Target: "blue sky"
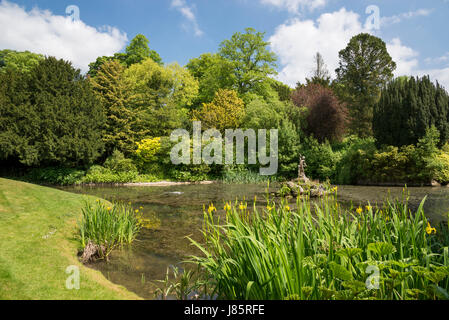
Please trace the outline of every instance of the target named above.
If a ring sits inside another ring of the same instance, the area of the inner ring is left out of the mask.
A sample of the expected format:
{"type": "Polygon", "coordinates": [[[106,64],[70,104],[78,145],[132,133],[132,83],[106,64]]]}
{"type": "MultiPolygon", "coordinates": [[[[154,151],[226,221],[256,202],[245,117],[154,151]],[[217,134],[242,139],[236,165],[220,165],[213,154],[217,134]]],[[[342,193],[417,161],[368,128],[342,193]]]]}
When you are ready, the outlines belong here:
{"type": "Polygon", "coordinates": [[[414,0],[353,0],[347,1],[327,0],[85,0],[0,0],[0,30],[5,30],[0,37],[0,49],[32,50],[72,60],[76,66],[86,70],[88,62],[98,55],[109,54],[123,49],[129,40],[140,32],[150,39],[150,47],[158,52],[166,63],[177,61],[182,65],[203,53],[216,51],[221,41],[228,38],[235,32],[251,27],[267,33],[267,40],[272,41],[272,48],[279,56],[279,79],[292,85],[308,76],[311,72],[313,54],[319,51],[323,54],[329,70],[333,71],[338,63],[338,51],[344,48],[351,37],[360,32],[368,31],[380,37],[387,43],[390,53],[398,64],[397,75],[407,74],[418,75],[429,74],[449,88],[449,38],[448,34],[449,0],[418,1],[414,0]],[[76,27],[67,25],[66,7],[70,5],[79,6],[81,23],[76,27]],[[367,7],[373,5],[379,9],[380,28],[369,28],[365,23],[370,14],[366,14],[367,7]]]}

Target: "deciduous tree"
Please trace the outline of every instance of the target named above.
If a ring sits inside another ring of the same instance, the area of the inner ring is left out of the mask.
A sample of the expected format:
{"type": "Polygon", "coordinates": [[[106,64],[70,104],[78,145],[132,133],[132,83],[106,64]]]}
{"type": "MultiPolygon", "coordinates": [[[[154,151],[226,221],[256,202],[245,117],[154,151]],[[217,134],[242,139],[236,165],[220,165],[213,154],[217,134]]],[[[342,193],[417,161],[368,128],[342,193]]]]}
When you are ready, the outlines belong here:
{"type": "Polygon", "coordinates": [[[223,132],[226,129],[231,129],[238,128],[245,114],[244,104],[243,100],[239,98],[237,92],[231,90],[221,89],[217,91],[214,100],[210,103],[205,103],[200,111],[195,110],[193,114],[195,120],[202,121],[202,127],[205,129],[215,128],[223,132]]]}
{"type": "Polygon", "coordinates": [[[347,118],[347,110],[344,104],[339,101],[331,89],[317,84],[310,83],[295,90],[292,96],[293,103],[298,107],[303,107],[307,108],[307,112],[306,119],[307,125],[304,129],[306,133],[313,136],[322,143],[326,140],[333,141],[338,141],[342,139],[346,130],[347,118]]]}
{"type": "Polygon", "coordinates": [[[44,58],[44,56],[40,54],[33,53],[28,51],[23,52],[19,52],[11,50],[2,50],[0,53],[0,72],[6,72],[6,69],[13,69],[22,72],[30,72],[32,68],[39,64],[44,58]]]}
{"type": "Polygon", "coordinates": [[[236,32],[229,40],[223,41],[220,46],[219,55],[233,63],[233,73],[236,79],[236,88],[241,95],[251,90],[255,85],[263,80],[268,76],[276,74],[275,70],[277,58],[275,54],[267,49],[269,42],[264,41],[265,33],[258,32],[251,28],[247,28],[245,33],[236,32]]]}
{"type": "Polygon", "coordinates": [[[163,64],[162,59],[159,54],[155,51],[149,48],[149,41],[143,34],[139,34],[134,38],[132,39],[130,43],[127,47],[125,53],[116,53],[112,56],[106,56],[98,57],[95,62],[89,63],[89,68],[88,75],[91,77],[95,77],[103,64],[111,61],[115,60],[119,62],[127,68],[134,64],[139,63],[149,58],[150,58],[155,62],[161,65],[163,64]]]}
{"type": "Polygon", "coordinates": [[[125,71],[124,77],[128,87],[130,85],[132,110],[136,116],[135,132],[139,132],[139,141],[147,137],[160,137],[170,135],[172,130],[182,127],[188,119],[188,108],[192,103],[198,92],[198,83],[188,71],[176,64],[166,66],[162,66],[158,64],[151,59],[147,59],[141,63],[133,65],[125,71]]]}
{"type": "Polygon", "coordinates": [[[199,90],[198,95],[193,104],[194,107],[201,107],[203,103],[208,103],[212,101],[216,92],[220,89],[233,89],[235,85],[236,81],[233,71],[233,64],[219,55],[215,54],[206,53],[197,58],[191,59],[186,67],[190,72],[199,82],[199,90]]]}

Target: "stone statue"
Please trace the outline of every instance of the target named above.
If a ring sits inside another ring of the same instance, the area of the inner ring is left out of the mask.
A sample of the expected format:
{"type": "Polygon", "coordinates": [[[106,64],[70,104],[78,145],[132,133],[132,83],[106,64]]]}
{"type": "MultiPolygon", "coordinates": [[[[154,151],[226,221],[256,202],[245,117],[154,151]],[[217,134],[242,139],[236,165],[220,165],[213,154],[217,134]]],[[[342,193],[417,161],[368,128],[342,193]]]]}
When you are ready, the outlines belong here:
{"type": "Polygon", "coordinates": [[[307,166],[304,155],[303,157],[301,154],[299,159],[298,174],[298,181],[307,183],[311,181],[306,177],[305,173],[305,169],[307,166]]]}

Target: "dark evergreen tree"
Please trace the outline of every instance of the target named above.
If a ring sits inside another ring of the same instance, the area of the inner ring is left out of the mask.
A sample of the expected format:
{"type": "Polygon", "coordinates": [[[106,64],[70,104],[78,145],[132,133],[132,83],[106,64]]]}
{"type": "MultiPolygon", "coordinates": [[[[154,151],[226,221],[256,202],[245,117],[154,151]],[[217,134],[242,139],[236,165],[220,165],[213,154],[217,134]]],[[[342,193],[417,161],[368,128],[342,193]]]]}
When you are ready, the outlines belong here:
{"type": "Polygon", "coordinates": [[[278,94],[280,102],[281,101],[285,102],[287,101],[291,101],[291,96],[293,92],[293,89],[287,85],[279,81],[270,78],[269,81],[271,85],[271,86],[278,94]]]}
{"type": "Polygon", "coordinates": [[[434,125],[440,133],[441,144],[445,143],[449,138],[449,97],[445,89],[437,83],[435,84],[430,81],[429,77],[417,78],[406,78],[402,77],[394,80],[389,83],[383,88],[380,100],[374,109],[373,126],[373,131],[379,145],[388,145],[399,146],[415,144],[425,135],[427,129],[430,129],[434,125]]]}
{"type": "Polygon", "coordinates": [[[15,159],[28,166],[46,166],[57,165],[70,166],[87,165],[91,163],[101,155],[104,146],[101,137],[101,129],[105,120],[101,104],[97,99],[88,80],[81,76],[80,71],[73,68],[71,63],[51,57],[42,61],[27,74],[15,74],[11,71],[4,75],[5,79],[0,87],[2,99],[0,126],[1,130],[0,147],[0,157],[4,159],[15,159]]]}
{"type": "Polygon", "coordinates": [[[0,74],[0,160],[8,160],[12,163],[22,162],[23,163],[33,163],[38,153],[36,148],[33,144],[32,138],[39,130],[39,116],[34,108],[29,102],[29,96],[27,88],[26,75],[14,69],[10,69],[0,74]]]}
{"type": "Polygon", "coordinates": [[[351,119],[350,126],[351,132],[360,136],[364,137],[372,135],[373,107],[379,101],[380,91],[383,85],[393,78],[393,73],[396,68],[396,64],[392,59],[387,50],[385,42],[375,36],[365,33],[361,33],[351,39],[347,47],[339,52],[340,61],[339,67],[336,71],[337,75],[337,82],[340,84],[339,89],[343,89],[345,93],[337,93],[340,98],[344,97],[347,104],[351,119]]]}

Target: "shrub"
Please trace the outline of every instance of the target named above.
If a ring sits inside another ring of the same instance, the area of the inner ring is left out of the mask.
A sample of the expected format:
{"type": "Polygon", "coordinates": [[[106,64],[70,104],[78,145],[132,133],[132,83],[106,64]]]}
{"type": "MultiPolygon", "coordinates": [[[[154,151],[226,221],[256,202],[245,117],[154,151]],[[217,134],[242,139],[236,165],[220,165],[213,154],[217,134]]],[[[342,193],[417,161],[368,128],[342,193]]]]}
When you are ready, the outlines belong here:
{"type": "Polygon", "coordinates": [[[115,150],[111,156],[105,161],[104,166],[106,168],[117,174],[124,173],[137,173],[137,169],[135,165],[131,159],[126,159],[124,155],[120,151],[116,150],[115,150]]]}
{"type": "Polygon", "coordinates": [[[426,168],[430,173],[433,178],[440,183],[445,184],[449,183],[449,154],[442,152],[437,155],[427,159],[427,163],[426,168]]]}
{"type": "Polygon", "coordinates": [[[148,138],[150,139],[145,139],[138,143],[137,144],[137,149],[135,153],[136,162],[141,172],[151,172],[154,168],[153,164],[157,161],[157,156],[161,149],[161,138],[152,138],[154,139],[148,138]]]}
{"type": "Polygon", "coordinates": [[[49,168],[35,168],[30,170],[23,178],[23,180],[32,182],[37,183],[49,184],[54,185],[73,185],[79,183],[87,172],[79,169],[65,168],[59,168],[51,167],[49,168]]]}
{"type": "Polygon", "coordinates": [[[257,172],[252,171],[243,165],[237,165],[233,166],[225,166],[225,167],[222,173],[222,178],[223,182],[228,183],[237,184],[260,183],[270,181],[275,181],[278,179],[274,176],[265,176],[261,175],[257,172]]]}
{"type": "Polygon", "coordinates": [[[423,138],[420,139],[416,146],[412,145],[403,146],[399,148],[394,146],[387,146],[377,149],[373,139],[355,140],[353,144],[343,151],[342,158],[337,169],[337,182],[340,184],[355,184],[359,182],[378,183],[428,183],[433,179],[445,183],[446,176],[445,171],[449,170],[444,151],[440,151],[437,147],[439,134],[435,127],[431,127],[423,138]]]}
{"type": "Polygon", "coordinates": [[[300,139],[298,135],[298,130],[294,124],[287,119],[282,119],[279,134],[279,174],[286,177],[297,177],[298,171],[299,158],[300,148],[300,139]]]}
{"type": "Polygon", "coordinates": [[[360,177],[365,177],[365,173],[369,176],[372,170],[371,169],[370,160],[376,150],[375,141],[373,138],[366,138],[362,139],[355,136],[350,136],[344,140],[342,145],[340,147],[341,158],[336,168],[336,182],[339,184],[356,184],[360,177]]]}
{"type": "Polygon", "coordinates": [[[189,165],[191,166],[184,165],[171,169],[169,172],[170,177],[177,181],[190,182],[194,182],[208,180],[211,169],[209,165],[205,164],[199,165],[189,165]]]}
{"type": "Polygon", "coordinates": [[[138,177],[138,171],[119,172],[117,173],[108,168],[103,167],[98,165],[95,165],[90,168],[85,176],[81,180],[82,183],[125,183],[134,182],[138,177]]]}
{"type": "MultiPolygon", "coordinates": [[[[306,170],[306,175],[311,178],[320,180],[324,181],[328,179],[334,180],[335,176],[336,170],[337,165],[340,160],[341,156],[339,152],[334,152],[331,145],[328,142],[320,144],[316,139],[310,138],[306,138],[302,144],[300,148],[300,153],[305,156],[307,165],[306,170]]],[[[297,165],[296,168],[297,171],[297,165]]]]}

